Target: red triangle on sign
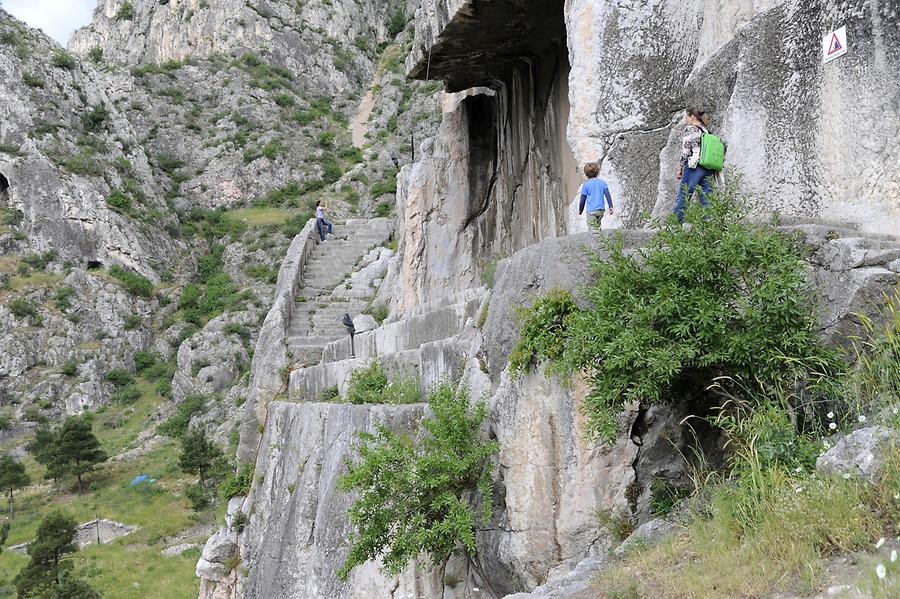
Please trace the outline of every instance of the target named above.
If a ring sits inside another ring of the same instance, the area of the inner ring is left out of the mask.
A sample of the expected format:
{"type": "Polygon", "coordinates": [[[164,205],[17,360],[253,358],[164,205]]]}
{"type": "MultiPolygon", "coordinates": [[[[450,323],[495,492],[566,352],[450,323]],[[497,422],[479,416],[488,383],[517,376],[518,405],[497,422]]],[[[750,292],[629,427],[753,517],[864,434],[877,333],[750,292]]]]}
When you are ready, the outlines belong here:
{"type": "Polygon", "coordinates": [[[843,47],[841,44],[836,32],[833,34],[830,46],[830,49],[828,53],[829,56],[843,49],[843,47]]]}

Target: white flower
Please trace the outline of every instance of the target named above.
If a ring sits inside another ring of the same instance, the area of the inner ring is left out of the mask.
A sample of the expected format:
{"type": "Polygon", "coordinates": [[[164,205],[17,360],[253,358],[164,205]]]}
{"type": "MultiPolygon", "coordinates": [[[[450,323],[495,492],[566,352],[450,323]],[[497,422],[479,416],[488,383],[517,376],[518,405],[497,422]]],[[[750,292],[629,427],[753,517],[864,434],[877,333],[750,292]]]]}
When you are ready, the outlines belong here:
{"type": "Polygon", "coordinates": [[[876,573],[879,578],[880,579],[884,579],[886,576],[886,568],[883,564],[879,564],[876,568],[876,573]]]}
{"type": "Polygon", "coordinates": [[[858,422],[862,423],[866,422],[866,416],[864,415],[859,415],[858,418],[858,422]]]}
{"type": "Polygon", "coordinates": [[[884,544],[886,540],[883,536],[882,538],[879,539],[875,546],[875,549],[880,549],[884,544]]]}
{"type": "Polygon", "coordinates": [[[826,415],[828,419],[833,419],[834,417],[834,413],[835,412],[832,411],[828,412],[827,415],[826,415]]]}
{"type": "Polygon", "coordinates": [[[847,473],[844,473],[843,476],[844,479],[850,479],[851,475],[848,471],[847,473]]]}
{"type": "Polygon", "coordinates": [[[803,469],[802,466],[795,468],[795,473],[799,473],[802,472],[803,469]]]}
{"type": "Polygon", "coordinates": [[[802,486],[799,486],[795,488],[795,493],[800,493],[804,490],[802,486]]]}
{"type": "Polygon", "coordinates": [[[891,562],[896,562],[898,555],[897,550],[892,550],[890,557],[891,562]]]}
{"type": "Polygon", "coordinates": [[[896,500],[900,500],[900,493],[895,493],[893,496],[894,499],[896,500]]]}
{"type": "Polygon", "coordinates": [[[473,587],[473,592],[478,592],[481,590],[477,587],[473,587]]]}
{"type": "Polygon", "coordinates": [[[829,429],[834,430],[837,428],[837,424],[833,422],[832,421],[829,425],[829,429]]]}

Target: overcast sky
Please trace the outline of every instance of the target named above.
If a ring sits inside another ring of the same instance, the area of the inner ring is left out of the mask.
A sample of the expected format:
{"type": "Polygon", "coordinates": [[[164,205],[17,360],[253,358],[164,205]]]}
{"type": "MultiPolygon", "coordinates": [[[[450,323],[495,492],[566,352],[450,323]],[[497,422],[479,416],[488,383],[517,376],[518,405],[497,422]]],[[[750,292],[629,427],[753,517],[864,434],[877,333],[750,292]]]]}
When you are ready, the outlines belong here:
{"type": "Polygon", "coordinates": [[[39,28],[62,45],[66,45],[71,34],[74,30],[90,22],[93,11],[97,4],[97,0],[0,0],[0,6],[12,15],[25,22],[31,27],[39,28]]]}

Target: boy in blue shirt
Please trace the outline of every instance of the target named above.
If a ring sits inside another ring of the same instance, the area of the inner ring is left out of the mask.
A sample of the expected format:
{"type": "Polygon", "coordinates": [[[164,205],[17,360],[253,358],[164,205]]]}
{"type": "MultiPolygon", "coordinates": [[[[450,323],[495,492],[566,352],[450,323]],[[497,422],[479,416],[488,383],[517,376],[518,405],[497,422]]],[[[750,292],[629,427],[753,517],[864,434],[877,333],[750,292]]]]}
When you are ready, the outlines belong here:
{"type": "Polygon", "coordinates": [[[600,228],[607,204],[610,216],[614,213],[612,199],[606,182],[598,178],[599,172],[599,165],[594,162],[588,162],[584,168],[584,174],[589,179],[582,184],[579,216],[587,208],[587,215],[594,220],[589,220],[589,226],[600,228]]]}

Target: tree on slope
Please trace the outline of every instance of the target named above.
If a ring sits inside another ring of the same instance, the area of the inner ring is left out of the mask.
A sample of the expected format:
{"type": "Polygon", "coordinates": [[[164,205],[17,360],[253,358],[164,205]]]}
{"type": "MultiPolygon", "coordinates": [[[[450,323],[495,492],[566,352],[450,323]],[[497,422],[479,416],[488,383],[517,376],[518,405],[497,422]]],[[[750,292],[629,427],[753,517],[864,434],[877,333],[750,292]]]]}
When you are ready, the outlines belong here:
{"type": "Polygon", "coordinates": [[[30,484],[30,478],[26,473],[24,465],[7,454],[0,457],[0,489],[7,493],[9,498],[10,512],[10,519],[14,518],[14,491],[22,488],[30,484]]]}
{"type": "Polygon", "coordinates": [[[83,475],[91,472],[96,464],[107,460],[107,455],[102,450],[98,441],[92,430],[92,419],[86,416],[71,416],[66,419],[62,426],[56,429],[40,429],[35,439],[27,447],[37,461],[47,468],[47,477],[56,480],[66,475],[74,475],[78,482],[79,493],[83,495],[83,475]]]}
{"type": "Polygon", "coordinates": [[[72,518],[57,512],[46,516],[38,528],[36,538],[28,546],[30,561],[14,578],[19,598],[53,596],[54,588],[60,584],[61,574],[70,564],[65,560],[66,556],[76,551],[77,547],[74,542],[76,523],[72,518]]]}
{"type": "Polygon", "coordinates": [[[207,438],[205,431],[201,428],[194,428],[182,438],[182,452],[178,463],[185,473],[199,475],[200,485],[205,485],[206,476],[217,461],[223,457],[222,452],[216,444],[207,438]]]}

